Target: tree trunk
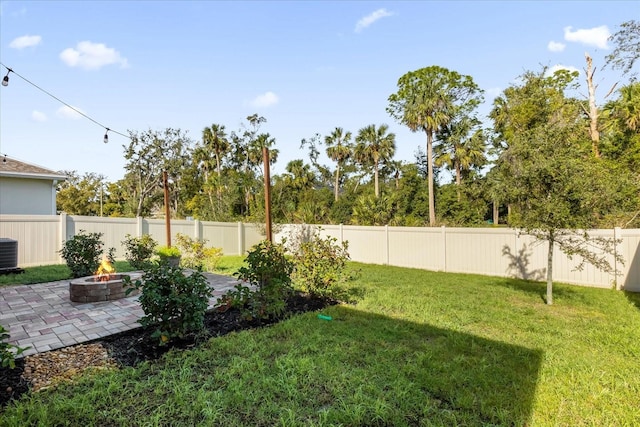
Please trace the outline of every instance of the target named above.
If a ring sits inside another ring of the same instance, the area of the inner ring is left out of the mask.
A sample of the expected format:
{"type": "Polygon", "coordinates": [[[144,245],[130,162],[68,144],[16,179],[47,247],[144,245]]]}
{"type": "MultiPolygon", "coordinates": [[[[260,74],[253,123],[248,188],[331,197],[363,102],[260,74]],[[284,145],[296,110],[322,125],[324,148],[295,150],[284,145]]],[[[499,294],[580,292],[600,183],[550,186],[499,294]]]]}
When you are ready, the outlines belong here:
{"type": "Polygon", "coordinates": [[[461,200],[461,188],[460,190],[461,184],[461,170],[460,163],[456,161],[455,165],[456,175],[457,195],[457,199],[459,203],[461,200]]]}
{"type": "Polygon", "coordinates": [[[547,277],[546,300],[546,305],[553,305],[553,295],[552,291],[553,287],[552,271],[553,261],[554,237],[553,232],[550,232],[548,236],[548,246],[547,269],[547,277]]]}
{"type": "Polygon", "coordinates": [[[378,162],[376,161],[374,165],[374,179],[375,197],[378,198],[379,198],[379,179],[378,162]]]}
{"type": "Polygon", "coordinates": [[[429,223],[432,228],[436,225],[435,210],[434,184],[433,163],[433,158],[432,145],[433,135],[431,131],[427,131],[427,157],[428,179],[429,201],[429,223]]]}
{"type": "Polygon", "coordinates": [[[499,206],[498,202],[494,200],[493,203],[493,223],[494,225],[498,225],[499,223],[499,206]]]}
{"type": "Polygon", "coordinates": [[[339,179],[340,165],[338,162],[336,169],[335,179],[334,190],[334,198],[337,203],[339,196],[339,179]]]}
{"type": "Polygon", "coordinates": [[[592,141],[592,149],[593,153],[596,158],[600,158],[599,145],[600,136],[598,128],[598,111],[595,99],[595,87],[593,82],[593,78],[595,71],[592,66],[592,59],[588,53],[585,53],[586,63],[587,61],[586,78],[588,87],[589,99],[589,110],[588,114],[590,121],[589,134],[592,141]]]}

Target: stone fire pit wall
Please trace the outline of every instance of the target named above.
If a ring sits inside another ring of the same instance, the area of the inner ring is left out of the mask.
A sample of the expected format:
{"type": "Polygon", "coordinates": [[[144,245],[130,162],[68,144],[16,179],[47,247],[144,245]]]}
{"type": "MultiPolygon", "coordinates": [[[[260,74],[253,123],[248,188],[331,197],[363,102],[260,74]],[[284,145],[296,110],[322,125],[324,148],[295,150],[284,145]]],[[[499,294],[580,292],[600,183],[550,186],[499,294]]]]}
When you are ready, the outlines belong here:
{"type": "Polygon", "coordinates": [[[107,301],[115,300],[136,295],[140,292],[137,289],[126,295],[126,288],[123,282],[123,278],[128,275],[133,281],[141,276],[134,273],[125,275],[121,274],[117,274],[111,275],[110,280],[106,281],[96,281],[98,276],[91,276],[72,280],[69,286],[70,300],[73,302],[82,302],[80,303],[107,301]]]}

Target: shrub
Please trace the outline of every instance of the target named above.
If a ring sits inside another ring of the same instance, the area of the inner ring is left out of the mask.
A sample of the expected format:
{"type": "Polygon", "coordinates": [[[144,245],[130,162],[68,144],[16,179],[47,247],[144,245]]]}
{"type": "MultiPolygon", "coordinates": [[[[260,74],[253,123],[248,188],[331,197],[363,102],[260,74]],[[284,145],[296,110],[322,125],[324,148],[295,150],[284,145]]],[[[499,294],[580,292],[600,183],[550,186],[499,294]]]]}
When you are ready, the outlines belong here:
{"type": "MultiPolygon", "coordinates": [[[[71,272],[73,278],[82,277],[92,275],[96,272],[100,264],[103,253],[102,233],[88,233],[83,230],[79,230],[81,231],[72,238],[63,243],[63,247],[59,252],[64,259],[71,272]]],[[[110,248],[108,252],[107,257],[112,264],[114,261],[114,256],[115,248],[110,248]]]]}
{"type": "Polygon", "coordinates": [[[122,243],[126,248],[125,258],[134,269],[143,270],[149,267],[151,262],[151,258],[157,245],[157,243],[148,233],[140,237],[134,237],[129,234],[127,234],[124,241],[122,243]]]}
{"type": "MultiPolygon", "coordinates": [[[[292,294],[291,277],[294,265],[286,258],[284,246],[265,241],[254,246],[249,252],[245,260],[246,266],[241,267],[235,274],[239,279],[245,281],[255,288],[243,310],[245,317],[263,319],[276,318],[282,315],[286,309],[286,299],[292,294]]],[[[239,288],[237,292],[243,292],[239,288]]]]}
{"type": "Polygon", "coordinates": [[[348,248],[348,242],[338,243],[337,239],[329,236],[322,239],[317,231],[300,243],[293,255],[293,261],[295,266],[294,281],[304,291],[314,296],[327,297],[335,296],[340,291],[339,286],[351,278],[346,271],[346,265],[349,259],[348,248]]]}
{"type": "Polygon", "coordinates": [[[212,292],[204,275],[199,270],[187,275],[181,268],[172,267],[165,263],[158,263],[150,266],[139,280],[132,282],[129,278],[125,278],[125,283],[132,288],[141,289],[141,294],[139,300],[145,315],[139,321],[141,325],[146,326],[156,325],[156,329],[153,336],[159,338],[161,345],[176,337],[181,337],[189,332],[202,330],[204,323],[204,318],[212,292]]]}
{"type": "Polygon", "coordinates": [[[205,239],[200,240],[192,238],[179,232],[176,236],[176,245],[182,253],[181,265],[186,268],[191,268],[193,269],[202,268],[207,271],[211,271],[215,269],[222,255],[222,249],[210,247],[206,247],[207,240],[205,239]]]}
{"type": "Polygon", "coordinates": [[[15,357],[21,354],[30,347],[23,348],[7,342],[10,337],[8,331],[0,324],[0,367],[4,368],[8,367],[12,369],[15,368],[15,357]]]}

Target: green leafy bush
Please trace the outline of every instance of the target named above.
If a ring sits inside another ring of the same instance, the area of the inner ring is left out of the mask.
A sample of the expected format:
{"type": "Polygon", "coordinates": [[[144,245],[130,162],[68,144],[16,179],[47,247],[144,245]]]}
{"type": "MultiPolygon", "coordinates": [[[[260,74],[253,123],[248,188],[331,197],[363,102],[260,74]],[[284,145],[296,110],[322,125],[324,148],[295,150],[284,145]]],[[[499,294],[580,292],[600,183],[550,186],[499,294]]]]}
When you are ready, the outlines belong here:
{"type": "MultiPolygon", "coordinates": [[[[73,238],[64,242],[63,247],[59,252],[65,261],[71,272],[73,278],[82,277],[92,275],[96,272],[100,264],[103,253],[102,233],[88,233],[81,229],[73,238]]],[[[114,256],[115,248],[109,248],[107,256],[108,260],[112,263],[114,262],[114,256]]]]}
{"type": "Polygon", "coordinates": [[[124,241],[122,243],[126,248],[125,258],[134,269],[143,270],[149,267],[151,261],[151,257],[153,256],[157,243],[148,233],[140,237],[134,237],[129,234],[127,234],[124,241]]]}
{"type": "Polygon", "coordinates": [[[222,249],[220,248],[206,247],[207,241],[206,239],[199,240],[180,233],[176,234],[176,245],[180,250],[182,254],[181,265],[186,268],[191,268],[193,269],[202,268],[207,271],[212,271],[217,266],[222,255],[222,249]]]}
{"type": "Polygon", "coordinates": [[[6,329],[0,324],[0,367],[4,368],[8,367],[12,369],[15,368],[15,357],[21,354],[30,347],[23,348],[7,342],[10,337],[10,335],[6,329]]]}
{"type": "Polygon", "coordinates": [[[348,247],[348,242],[338,243],[337,239],[329,236],[322,239],[317,231],[305,241],[301,242],[293,256],[293,262],[295,266],[295,271],[293,277],[296,284],[304,291],[314,296],[327,297],[335,296],[340,290],[340,285],[351,279],[346,270],[346,265],[349,260],[348,247]]]}
{"type": "Polygon", "coordinates": [[[127,290],[128,294],[133,289],[141,289],[139,301],[145,314],[139,321],[142,326],[156,326],[156,330],[153,335],[159,339],[161,346],[173,338],[183,336],[189,332],[202,330],[204,323],[204,318],[212,292],[207,280],[201,271],[197,271],[187,274],[180,268],[172,267],[165,263],[158,263],[150,266],[139,280],[132,282],[129,278],[125,278],[125,283],[132,288],[127,290]]]}
{"type": "MultiPolygon", "coordinates": [[[[284,246],[264,241],[255,246],[249,251],[245,260],[246,266],[241,267],[235,274],[238,279],[246,282],[255,289],[251,294],[243,310],[245,317],[261,319],[276,318],[282,315],[286,309],[286,301],[293,291],[291,283],[291,275],[293,271],[293,264],[286,258],[284,246]]],[[[246,292],[239,290],[242,298],[246,292]]]]}

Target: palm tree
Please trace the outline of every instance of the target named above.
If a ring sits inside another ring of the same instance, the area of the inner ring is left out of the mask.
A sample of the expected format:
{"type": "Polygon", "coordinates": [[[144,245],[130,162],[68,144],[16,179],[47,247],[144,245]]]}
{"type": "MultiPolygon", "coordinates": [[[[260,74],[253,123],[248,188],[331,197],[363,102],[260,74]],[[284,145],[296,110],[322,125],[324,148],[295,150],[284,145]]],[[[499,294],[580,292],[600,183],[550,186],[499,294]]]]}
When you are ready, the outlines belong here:
{"type": "Polygon", "coordinates": [[[230,144],[226,134],[224,125],[213,124],[209,127],[205,127],[202,132],[202,140],[200,145],[195,148],[194,153],[194,159],[202,168],[204,172],[204,188],[209,200],[211,209],[214,210],[214,204],[212,194],[212,187],[217,192],[218,207],[219,209],[222,196],[221,177],[221,168],[222,158],[230,151],[230,144]],[[217,180],[210,176],[210,172],[214,169],[214,162],[217,175],[217,180]]]}
{"type": "Polygon", "coordinates": [[[439,66],[431,66],[403,74],[398,81],[398,92],[391,95],[389,99],[388,113],[397,120],[408,127],[412,132],[421,131],[425,132],[427,137],[427,160],[429,195],[429,221],[431,227],[436,225],[435,209],[433,159],[433,140],[435,133],[452,120],[455,110],[465,105],[465,109],[471,110],[481,102],[481,91],[470,76],[466,76],[439,66]]]}
{"type": "Polygon", "coordinates": [[[350,157],[352,154],[352,148],[350,145],[350,140],[352,136],[351,132],[347,131],[346,134],[343,129],[339,127],[336,127],[331,134],[325,137],[325,143],[327,147],[326,151],[329,158],[337,164],[335,173],[334,196],[335,201],[338,201],[339,195],[339,190],[340,174],[342,166],[350,157]]]}
{"type": "Polygon", "coordinates": [[[395,153],[395,133],[388,133],[388,125],[383,124],[378,128],[373,124],[359,130],[356,140],[356,146],[354,150],[355,161],[365,167],[369,166],[373,167],[374,177],[375,198],[379,198],[379,170],[381,163],[385,163],[391,160],[395,153]]]}
{"type": "Polygon", "coordinates": [[[221,158],[230,150],[230,144],[227,138],[224,125],[213,124],[209,127],[204,127],[202,134],[203,149],[209,151],[213,151],[215,158],[217,174],[219,178],[221,174],[221,158]]]}
{"type": "Polygon", "coordinates": [[[468,176],[469,171],[475,168],[479,168],[485,165],[487,160],[485,152],[486,148],[486,139],[483,130],[478,128],[474,129],[480,123],[475,119],[465,117],[460,120],[452,123],[444,128],[438,136],[442,143],[435,147],[435,165],[439,167],[444,166],[455,171],[456,184],[458,187],[458,201],[461,197],[460,188],[463,176],[468,176]]]}
{"type": "Polygon", "coordinates": [[[621,120],[624,125],[632,132],[636,132],[640,131],[640,82],[634,82],[619,89],[620,96],[618,99],[608,103],[605,108],[611,117],[617,119],[621,120]]]}

